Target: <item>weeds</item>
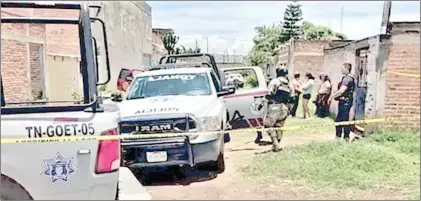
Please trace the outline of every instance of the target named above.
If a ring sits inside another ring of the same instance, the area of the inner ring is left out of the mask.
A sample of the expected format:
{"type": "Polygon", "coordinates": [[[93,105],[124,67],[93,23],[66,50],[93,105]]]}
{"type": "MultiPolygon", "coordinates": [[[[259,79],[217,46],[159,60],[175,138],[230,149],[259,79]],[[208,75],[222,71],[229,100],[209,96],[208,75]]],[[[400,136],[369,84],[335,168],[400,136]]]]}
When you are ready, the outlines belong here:
{"type": "Polygon", "coordinates": [[[245,167],[241,169],[244,173],[253,177],[257,177],[270,180],[280,180],[284,179],[299,180],[303,180],[311,184],[316,188],[321,189],[326,188],[342,190],[363,190],[393,186],[395,188],[403,194],[411,196],[408,198],[419,197],[420,179],[420,137],[419,133],[411,132],[382,132],[352,143],[348,143],[336,141],[312,143],[294,148],[287,148],[284,152],[264,155],[260,155],[256,157],[245,167]]]}

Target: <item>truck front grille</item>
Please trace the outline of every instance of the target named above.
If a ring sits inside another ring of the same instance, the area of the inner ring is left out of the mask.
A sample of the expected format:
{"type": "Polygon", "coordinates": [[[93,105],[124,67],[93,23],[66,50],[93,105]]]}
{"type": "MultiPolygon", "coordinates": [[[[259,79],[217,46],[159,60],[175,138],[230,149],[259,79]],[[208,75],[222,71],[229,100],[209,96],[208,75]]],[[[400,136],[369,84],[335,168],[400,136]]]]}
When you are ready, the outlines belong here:
{"type": "Polygon", "coordinates": [[[196,129],[196,121],[190,116],[179,118],[161,118],[147,119],[141,118],[138,120],[133,119],[127,120],[122,119],[119,124],[120,126],[120,132],[124,134],[124,133],[143,134],[167,133],[173,133],[188,132],[192,130],[196,129]]]}

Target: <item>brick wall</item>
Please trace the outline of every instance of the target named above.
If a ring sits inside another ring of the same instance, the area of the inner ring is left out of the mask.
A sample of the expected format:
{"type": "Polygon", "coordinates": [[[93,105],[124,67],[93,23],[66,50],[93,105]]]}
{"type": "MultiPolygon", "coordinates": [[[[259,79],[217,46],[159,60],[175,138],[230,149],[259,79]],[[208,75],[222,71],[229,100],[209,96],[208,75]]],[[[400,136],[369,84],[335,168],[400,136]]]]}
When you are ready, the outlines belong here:
{"type": "Polygon", "coordinates": [[[30,80],[31,94],[32,94],[34,98],[42,98],[44,94],[43,93],[43,86],[41,72],[42,74],[41,68],[42,50],[43,52],[42,45],[39,44],[29,43],[29,48],[30,56],[29,54],[30,72],[30,80]]]}
{"type": "MultiPolygon", "coordinates": [[[[311,73],[317,78],[318,74],[322,71],[323,67],[324,52],[324,48],[328,46],[331,41],[325,40],[314,40],[310,41],[302,40],[292,40],[278,47],[276,51],[275,62],[273,66],[271,66],[272,70],[271,76],[275,76],[274,73],[274,69],[281,66],[287,66],[292,76],[293,72],[298,72],[304,75],[307,73],[311,73]]],[[[301,81],[305,80],[304,76],[301,76],[301,81]]]]}
{"type": "MultiPolygon", "coordinates": [[[[419,33],[401,33],[393,34],[391,40],[389,56],[387,66],[386,89],[384,113],[388,116],[391,115],[397,115],[420,116],[420,82],[419,78],[413,78],[405,76],[392,74],[391,71],[419,74],[420,72],[420,34],[419,33]]],[[[411,121],[403,120],[396,123],[402,126],[403,125],[407,127],[419,128],[419,120],[413,120],[411,121]]]]}
{"type": "Polygon", "coordinates": [[[294,59],[294,72],[300,72],[303,76],[307,73],[311,73],[314,77],[319,78],[317,77],[320,72],[322,72],[323,66],[323,56],[318,56],[304,55],[302,56],[295,56],[294,59]]]}
{"type": "MultiPolygon", "coordinates": [[[[75,56],[79,56],[80,54],[79,38],[78,27],[77,25],[49,24],[45,26],[46,53],[50,53],[68,55],[75,56]]],[[[63,10],[41,9],[33,9],[33,16],[41,17],[62,18],[78,18],[79,12],[78,10],[63,10]]],[[[36,29],[31,29],[35,31],[30,34],[35,34],[36,29]]]]}
{"type": "Polygon", "coordinates": [[[26,43],[21,42],[12,40],[5,40],[1,39],[1,70],[4,94],[6,102],[19,102],[31,100],[31,93],[29,81],[28,77],[27,58],[27,47],[26,43]]]}
{"type": "MultiPolygon", "coordinates": [[[[321,40],[307,41],[301,40],[297,40],[293,42],[293,46],[294,44],[292,55],[293,57],[291,61],[293,62],[292,67],[294,72],[299,72],[303,75],[310,73],[317,78],[317,75],[322,71],[323,67],[323,52],[324,48],[328,45],[329,41],[321,40]]],[[[302,76],[302,80],[304,80],[304,76],[302,76]]]]}
{"type": "MultiPolygon", "coordinates": [[[[2,24],[1,29],[2,36],[1,43],[1,71],[5,101],[8,102],[19,102],[32,100],[30,72],[30,61],[29,57],[30,51],[28,42],[27,42],[18,38],[28,36],[32,27],[27,24],[2,24]],[[15,40],[11,39],[3,39],[3,36],[7,38],[7,35],[13,35],[15,40]]],[[[2,9],[1,15],[2,17],[9,16],[17,17],[29,14],[28,11],[16,9],[10,10],[11,11],[2,9]]]]}
{"type": "MultiPolygon", "coordinates": [[[[56,25],[34,24],[16,24],[4,23],[1,27],[2,38],[1,49],[2,53],[1,70],[4,87],[5,98],[6,102],[17,102],[34,100],[44,88],[43,71],[42,70],[44,47],[48,53],[68,55],[80,55],[78,33],[78,29],[77,25],[56,25]]],[[[67,10],[29,9],[9,8],[7,9],[2,9],[1,16],[4,17],[8,16],[19,17],[29,16],[44,17],[78,17],[78,11],[72,10],[67,10]]]]}

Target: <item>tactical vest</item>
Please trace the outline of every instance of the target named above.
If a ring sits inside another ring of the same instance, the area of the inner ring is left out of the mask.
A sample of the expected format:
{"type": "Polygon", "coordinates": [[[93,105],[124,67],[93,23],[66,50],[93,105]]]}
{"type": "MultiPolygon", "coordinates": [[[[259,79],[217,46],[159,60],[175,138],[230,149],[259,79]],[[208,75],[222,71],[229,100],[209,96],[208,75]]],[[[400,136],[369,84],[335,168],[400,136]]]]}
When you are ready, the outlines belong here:
{"type": "Polygon", "coordinates": [[[339,86],[338,85],[339,89],[342,84],[344,78],[347,77],[351,78],[352,79],[352,83],[347,86],[347,90],[339,97],[339,100],[346,101],[344,102],[352,103],[353,101],[353,96],[355,89],[355,80],[352,76],[346,75],[342,78],[342,79],[339,86]]]}
{"type": "Polygon", "coordinates": [[[280,84],[277,88],[276,92],[275,93],[275,99],[276,103],[278,103],[287,104],[290,99],[291,94],[291,90],[289,86],[289,82],[288,78],[287,78],[279,77],[281,78],[276,78],[280,80],[280,84]]]}

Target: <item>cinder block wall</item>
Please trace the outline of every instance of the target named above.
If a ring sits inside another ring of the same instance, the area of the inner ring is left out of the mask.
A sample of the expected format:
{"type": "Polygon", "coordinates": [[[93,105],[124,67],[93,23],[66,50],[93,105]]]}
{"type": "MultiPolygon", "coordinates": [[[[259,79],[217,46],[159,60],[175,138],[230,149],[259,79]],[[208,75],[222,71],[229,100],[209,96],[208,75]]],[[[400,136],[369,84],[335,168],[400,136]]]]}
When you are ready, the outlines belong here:
{"type": "MultiPolygon", "coordinates": [[[[116,90],[117,80],[121,68],[142,69],[149,59],[152,60],[152,26],[151,7],[143,1],[89,1],[89,4],[95,5],[99,5],[102,7],[97,17],[95,14],[96,10],[92,9],[90,14],[105,21],[108,41],[111,70],[111,79],[107,87],[108,90],[116,90]]],[[[101,82],[105,81],[106,77],[103,42],[101,28],[98,23],[95,23],[93,27],[93,34],[97,39],[101,50],[100,79],[101,82]]]]}
{"type": "MultiPolygon", "coordinates": [[[[354,54],[355,50],[353,46],[347,45],[348,46],[343,46],[324,50],[324,54],[323,65],[322,70],[328,74],[330,78],[332,85],[332,91],[336,91],[337,89],[338,84],[341,80],[342,76],[341,71],[341,67],[344,62],[346,62],[351,63],[354,67],[355,63],[355,56],[354,54]]],[[[337,113],[337,102],[333,100],[330,108],[331,114],[332,112],[335,116],[337,113]]]]}
{"type": "MultiPolygon", "coordinates": [[[[351,74],[356,75],[353,77],[357,78],[356,73],[357,64],[356,63],[356,50],[363,48],[368,48],[367,65],[367,95],[365,103],[365,117],[370,118],[375,117],[376,111],[375,107],[375,103],[377,80],[377,76],[380,70],[375,66],[377,66],[379,45],[380,40],[380,36],[374,36],[357,41],[351,42],[334,47],[329,48],[324,50],[324,58],[323,69],[330,77],[333,87],[333,91],[338,90],[338,85],[341,80],[343,76],[341,72],[341,68],[345,62],[352,64],[352,69],[351,74]]],[[[331,111],[335,116],[337,113],[337,101],[333,101],[331,105],[331,111]]],[[[351,119],[355,116],[352,110],[350,117],[351,119]]]]}

